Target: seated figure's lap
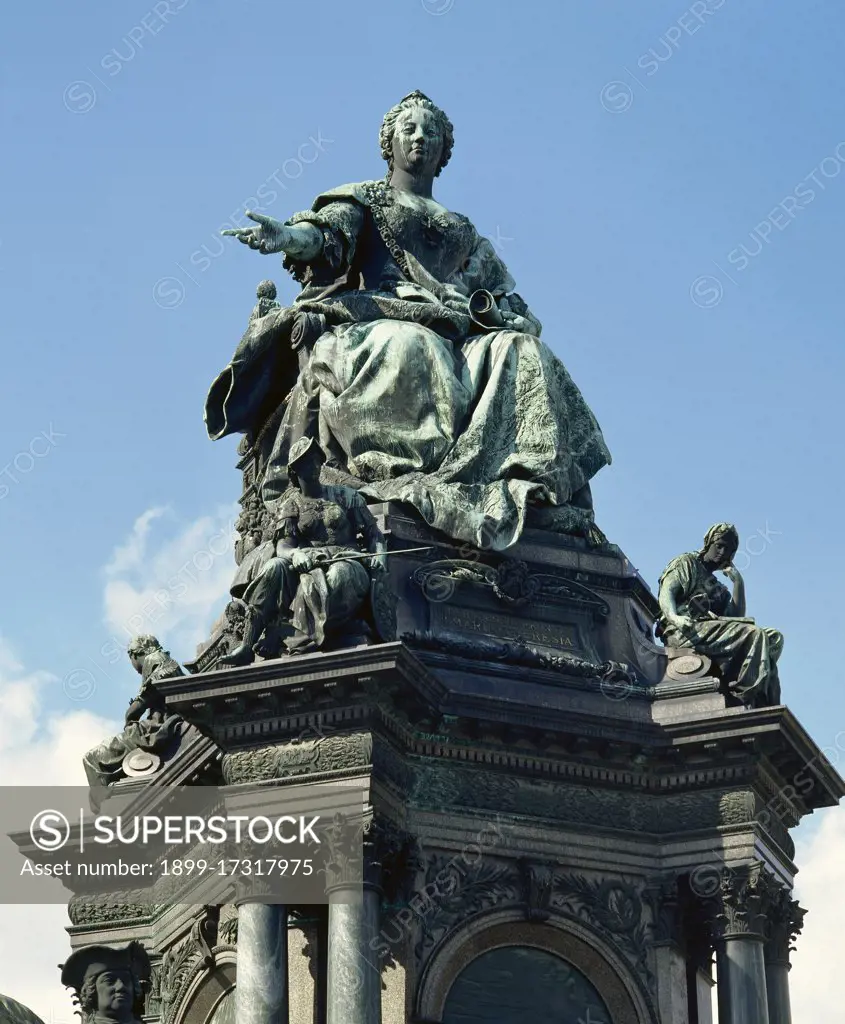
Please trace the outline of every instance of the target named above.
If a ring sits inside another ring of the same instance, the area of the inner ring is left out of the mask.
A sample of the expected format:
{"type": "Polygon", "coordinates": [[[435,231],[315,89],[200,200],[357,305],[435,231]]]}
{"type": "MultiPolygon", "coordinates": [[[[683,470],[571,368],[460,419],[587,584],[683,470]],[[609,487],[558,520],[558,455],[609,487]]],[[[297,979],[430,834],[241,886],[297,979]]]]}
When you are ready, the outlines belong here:
{"type": "Polygon", "coordinates": [[[405,321],[379,320],[371,323],[344,326],[322,336],[315,345],[312,358],[312,369],[318,380],[333,391],[344,391],[357,383],[372,388],[377,387],[377,374],[388,379],[420,371],[445,378],[454,378],[454,356],[452,345],[429,328],[405,321]]]}

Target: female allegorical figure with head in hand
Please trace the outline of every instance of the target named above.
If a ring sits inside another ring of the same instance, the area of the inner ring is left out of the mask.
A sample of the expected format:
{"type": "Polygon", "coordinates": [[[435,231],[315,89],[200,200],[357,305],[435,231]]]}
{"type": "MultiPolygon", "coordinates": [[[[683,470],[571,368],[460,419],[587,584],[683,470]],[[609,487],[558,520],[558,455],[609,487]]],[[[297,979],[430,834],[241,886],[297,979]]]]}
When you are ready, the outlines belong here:
{"type": "Polygon", "coordinates": [[[662,614],[658,631],[667,647],[689,647],[713,659],[719,666],[732,691],[747,704],[759,707],[780,703],[780,687],[777,664],[783,645],[783,635],[776,630],[757,626],[753,618],[747,618],[744,580],[732,563],[739,545],[738,531],[731,523],[719,523],[708,529],[700,552],[682,554],[669,563],[659,581],[659,602],[662,614]],[[720,570],[733,584],[732,594],[713,574],[720,570]]]}

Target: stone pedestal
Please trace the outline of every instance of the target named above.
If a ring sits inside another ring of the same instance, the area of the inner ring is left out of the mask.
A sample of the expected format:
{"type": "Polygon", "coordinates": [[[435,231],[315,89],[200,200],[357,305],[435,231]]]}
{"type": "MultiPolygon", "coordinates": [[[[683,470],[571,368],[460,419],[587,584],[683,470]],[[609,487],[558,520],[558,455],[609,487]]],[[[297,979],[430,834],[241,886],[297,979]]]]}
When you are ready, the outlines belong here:
{"type": "Polygon", "coordinates": [[[238,929],[236,1011],[237,1024],[289,1024],[288,997],[288,954],[287,909],[284,905],[244,902],[239,905],[238,929]]]}
{"type": "MultiPolygon", "coordinates": [[[[327,1024],[451,1024],[481,977],[496,1011],[497,980],[508,970],[519,985],[525,965],[560,982],[572,999],[571,1017],[631,1024],[710,1024],[707,977],[714,940],[718,950],[719,1024],[784,1024],[789,1020],[783,969],[761,913],[763,868],[787,892],[795,870],[789,828],[813,809],[837,804],[845,785],[785,707],[730,707],[720,683],[702,659],[669,659],[653,638],[655,598],[621,551],[611,546],[598,551],[569,538],[531,531],[508,553],[457,549],[405,514],[376,509],[389,549],[427,548],[389,558],[389,581],[397,599],[398,640],[163,680],[158,687],[170,708],[201,727],[222,752],[222,780],[278,784],[341,781],[360,784],[374,822],[408,837],[408,845],[389,859],[378,885],[343,899],[351,880],[341,872],[329,885],[327,974],[314,975],[325,987],[327,1024]],[[381,981],[392,973],[402,977],[403,997],[381,1006],[381,981]],[[787,807],[773,798],[801,778],[801,796],[787,807]],[[764,945],[771,954],[767,988],[764,945]]],[[[249,968],[243,970],[248,989],[237,1024],[276,1024],[272,1007],[252,1006],[249,968]]],[[[553,1019],[545,989],[525,985],[523,1019],[553,1019]]],[[[238,945],[251,943],[247,911],[238,945]]],[[[276,925],[264,920],[263,935],[278,937],[276,925]]],[[[319,1024],[312,1013],[290,1024],[319,1024]]]]}

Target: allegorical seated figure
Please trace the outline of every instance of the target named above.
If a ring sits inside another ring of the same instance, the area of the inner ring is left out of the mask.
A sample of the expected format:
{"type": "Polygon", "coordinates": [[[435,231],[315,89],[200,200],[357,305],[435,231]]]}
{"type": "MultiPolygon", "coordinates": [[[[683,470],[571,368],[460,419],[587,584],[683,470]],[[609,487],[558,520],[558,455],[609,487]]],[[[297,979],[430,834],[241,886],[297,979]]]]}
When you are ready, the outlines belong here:
{"type": "Polygon", "coordinates": [[[780,686],[777,664],[783,645],[783,635],[776,630],[758,626],[753,618],[746,617],[745,581],[732,563],[739,545],[738,532],[732,524],[720,523],[708,529],[701,551],[682,554],[669,563],[659,581],[659,601],[661,612],[658,634],[667,647],[690,648],[711,658],[718,666],[731,691],[752,707],[780,703],[780,686]],[[731,593],[714,574],[720,570],[733,584],[731,593]]]}
{"type": "Polygon", "coordinates": [[[117,780],[124,776],[123,763],[127,754],[135,750],[161,754],[184,733],[187,725],[183,718],[168,712],[163,699],[154,687],[157,680],[184,674],[182,669],[153,635],[140,635],[133,638],[127,647],[130,662],[143,679],[138,694],[131,700],[125,715],[124,731],[88,751],[82,760],[91,787],[101,787],[117,780]]]}
{"type": "Polygon", "coordinates": [[[300,653],[326,647],[327,641],[357,620],[371,587],[371,575],[360,556],[359,537],[368,551],[377,552],[381,534],[361,495],[351,489],[324,485],[319,478],[326,456],[316,441],[303,437],[291,448],[287,469],[291,486],[279,504],[274,538],[249,551],[241,562],[231,589],[232,597],[240,599],[247,605],[242,643],[217,663],[221,666],[244,665],[254,661],[256,644],[264,631],[265,641],[258,649],[263,656],[272,657],[279,653],[275,623],[280,620],[291,626],[294,634],[284,641],[287,653],[300,653]]]}
{"type": "MultiPolygon", "coordinates": [[[[480,235],[467,217],[449,210],[432,197],[433,182],[450,160],[455,133],[447,115],[422,93],[414,91],[385,115],[380,134],[381,152],[388,165],[387,179],[343,185],[317,197],[312,208],[282,223],[260,213],[246,213],[257,225],[225,232],[262,254],[284,253],[284,264],[304,287],[291,306],[277,309],[266,304],[253,317],[231,361],[213,382],[206,402],[205,421],[211,439],[239,431],[255,442],[261,461],[260,497],[270,509],[286,491],[290,447],[301,437],[315,437],[328,454],[329,468],[372,500],[403,502],[415,508],[429,525],[455,539],[498,551],[516,542],[530,511],[553,517],[556,529],[596,539],[589,480],[611,460],[599,424],[563,364],[540,339],[540,324],[514,289],[514,281],[490,241],[480,235]]],[[[551,225],[548,236],[553,247],[559,232],[551,225]]]]}
{"type": "Polygon", "coordinates": [[[83,1024],[140,1024],[144,1010],[144,995],[151,978],[151,967],[148,954],[140,942],[132,941],[127,946],[117,947],[95,945],[81,948],[73,952],[61,967],[61,980],[64,985],[73,989],[80,1008],[83,1024]]]}

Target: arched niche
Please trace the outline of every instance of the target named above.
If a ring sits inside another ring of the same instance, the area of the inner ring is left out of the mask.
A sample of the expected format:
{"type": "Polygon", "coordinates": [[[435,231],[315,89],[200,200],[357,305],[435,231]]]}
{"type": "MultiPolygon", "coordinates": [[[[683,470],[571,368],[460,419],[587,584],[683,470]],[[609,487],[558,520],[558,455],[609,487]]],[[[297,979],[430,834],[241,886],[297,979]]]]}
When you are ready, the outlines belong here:
{"type": "Polygon", "coordinates": [[[592,1024],[612,1024],[610,1012],[598,992],[586,976],[566,960],[556,954],[534,946],[507,945],[488,950],[471,961],[456,978],[447,996],[441,1024],[474,1024],[478,1021],[494,1021],[498,1024],[522,1024],[527,1020],[543,1021],[547,1024],[570,1024],[574,1021],[588,1021],[592,1024]]]}
{"type": "MultiPolygon", "coordinates": [[[[434,953],[420,979],[415,1007],[418,1017],[432,1024],[479,1024],[487,1019],[480,1015],[484,1003],[478,1003],[474,1020],[463,1009],[467,999],[496,965],[514,973],[521,965],[522,975],[512,974],[512,984],[527,997],[521,1005],[522,1017],[512,1017],[514,1022],[537,1019],[553,1024],[567,1024],[579,1018],[546,1012],[543,1001],[545,989],[533,993],[541,1003],[536,1008],[528,1003],[529,985],[547,985],[556,980],[568,990],[572,1004],[595,1005],[590,1017],[582,1016],[593,1024],[656,1024],[645,995],[625,962],[590,930],[574,921],[554,917],[543,923],[527,921],[510,910],[474,918],[447,939],[434,953]]],[[[491,1010],[490,1024],[511,1024],[511,1019],[503,1015],[512,1011],[505,1000],[491,1010]]]]}

